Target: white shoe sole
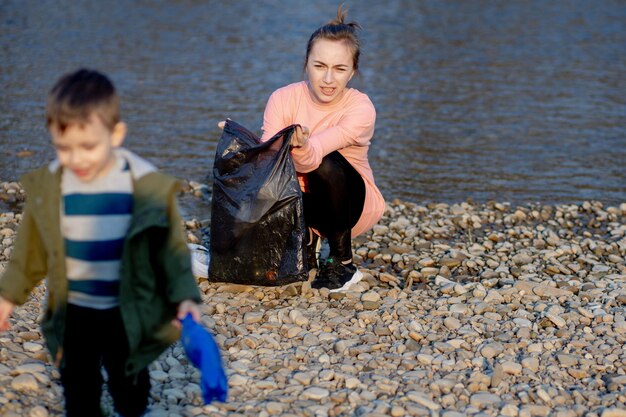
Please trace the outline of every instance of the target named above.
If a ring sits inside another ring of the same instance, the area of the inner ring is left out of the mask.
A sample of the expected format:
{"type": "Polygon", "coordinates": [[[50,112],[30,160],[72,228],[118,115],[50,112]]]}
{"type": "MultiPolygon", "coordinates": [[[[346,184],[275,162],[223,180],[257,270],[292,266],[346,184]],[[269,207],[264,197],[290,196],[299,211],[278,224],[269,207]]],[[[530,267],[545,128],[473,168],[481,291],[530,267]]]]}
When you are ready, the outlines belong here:
{"type": "Polygon", "coordinates": [[[336,289],[330,290],[330,293],[340,292],[348,290],[351,286],[357,283],[362,280],[363,276],[363,275],[357,268],[357,270],[350,280],[347,282],[341,287],[336,289]]]}

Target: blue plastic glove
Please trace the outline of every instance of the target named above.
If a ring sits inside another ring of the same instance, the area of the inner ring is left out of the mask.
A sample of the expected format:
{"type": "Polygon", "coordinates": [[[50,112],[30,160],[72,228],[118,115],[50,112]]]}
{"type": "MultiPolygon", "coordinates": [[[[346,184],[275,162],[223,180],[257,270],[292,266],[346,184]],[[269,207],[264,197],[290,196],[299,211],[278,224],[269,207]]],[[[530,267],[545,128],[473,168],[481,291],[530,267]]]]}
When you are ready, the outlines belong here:
{"type": "Polygon", "coordinates": [[[190,313],[182,321],[182,332],[181,341],[187,356],[191,363],[201,371],[201,387],[205,404],[210,404],[214,399],[224,403],[227,397],[228,385],[226,376],[223,368],[219,349],[212,336],[204,327],[193,320],[190,313]]]}

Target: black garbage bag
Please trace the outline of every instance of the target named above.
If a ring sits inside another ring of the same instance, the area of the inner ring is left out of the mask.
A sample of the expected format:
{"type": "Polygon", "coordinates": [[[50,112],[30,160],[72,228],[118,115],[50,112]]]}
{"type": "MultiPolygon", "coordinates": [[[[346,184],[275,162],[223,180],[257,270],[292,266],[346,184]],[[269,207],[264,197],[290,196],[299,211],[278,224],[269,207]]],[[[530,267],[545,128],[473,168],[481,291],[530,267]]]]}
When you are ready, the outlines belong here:
{"type": "Polygon", "coordinates": [[[295,126],[287,127],[265,142],[239,124],[228,119],[217,147],[213,171],[213,189],[210,236],[209,281],[253,285],[274,286],[307,280],[308,273],[305,259],[306,229],[304,223],[302,196],[289,148],[289,142],[295,126]]]}

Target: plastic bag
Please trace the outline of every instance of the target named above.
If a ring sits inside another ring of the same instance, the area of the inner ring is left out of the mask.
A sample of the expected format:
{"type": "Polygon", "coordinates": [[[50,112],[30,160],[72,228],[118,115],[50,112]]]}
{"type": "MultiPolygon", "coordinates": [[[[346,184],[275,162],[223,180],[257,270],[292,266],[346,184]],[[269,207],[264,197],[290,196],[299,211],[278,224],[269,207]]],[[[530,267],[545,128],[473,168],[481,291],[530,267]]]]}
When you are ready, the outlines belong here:
{"type": "Polygon", "coordinates": [[[307,279],[307,268],[305,258],[305,231],[302,196],[290,152],[289,142],[296,125],[287,127],[265,142],[235,122],[227,120],[217,147],[213,171],[214,176],[211,219],[210,244],[209,281],[268,286],[282,285],[307,279]]]}
{"type": "Polygon", "coordinates": [[[209,404],[214,400],[225,402],[227,397],[228,385],[221,358],[218,347],[210,333],[198,323],[195,322],[190,313],[181,321],[182,325],[181,342],[188,358],[193,365],[201,371],[201,388],[205,404],[209,404]]]}
{"type": "Polygon", "coordinates": [[[195,277],[208,278],[209,253],[208,249],[203,246],[198,244],[188,243],[187,245],[189,249],[191,254],[192,272],[195,277]]]}

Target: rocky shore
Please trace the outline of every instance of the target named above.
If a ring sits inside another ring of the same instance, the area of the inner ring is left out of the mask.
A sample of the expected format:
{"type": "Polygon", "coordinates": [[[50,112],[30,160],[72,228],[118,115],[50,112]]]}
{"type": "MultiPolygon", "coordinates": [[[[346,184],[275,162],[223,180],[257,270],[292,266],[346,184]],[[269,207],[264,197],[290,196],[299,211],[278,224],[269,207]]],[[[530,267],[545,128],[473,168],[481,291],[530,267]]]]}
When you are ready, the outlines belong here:
{"type": "MultiPolygon", "coordinates": [[[[188,363],[179,344],[173,346],[151,366],[152,384],[150,416],[400,416],[615,417],[626,416],[626,204],[610,207],[594,201],[554,206],[536,204],[517,207],[498,202],[418,205],[394,200],[389,203],[384,217],[372,231],[354,241],[355,260],[366,278],[346,293],[312,290],[308,282],[280,287],[253,287],[198,281],[204,297],[203,322],[213,333],[221,349],[229,380],[229,402],[202,406],[197,371],[188,363]]],[[[45,287],[39,286],[27,304],[15,309],[11,331],[0,334],[0,416],[62,416],[62,395],[58,373],[49,362],[38,324],[45,287]]],[[[1,183],[0,200],[16,208],[0,213],[0,271],[6,266],[19,220],[23,193],[17,183],[1,183]]],[[[203,242],[207,221],[188,217],[185,223],[191,243],[203,242]]],[[[202,205],[203,187],[191,183],[184,198],[197,198],[202,205]]],[[[111,411],[110,400],[105,396],[104,405],[111,411]]]]}

